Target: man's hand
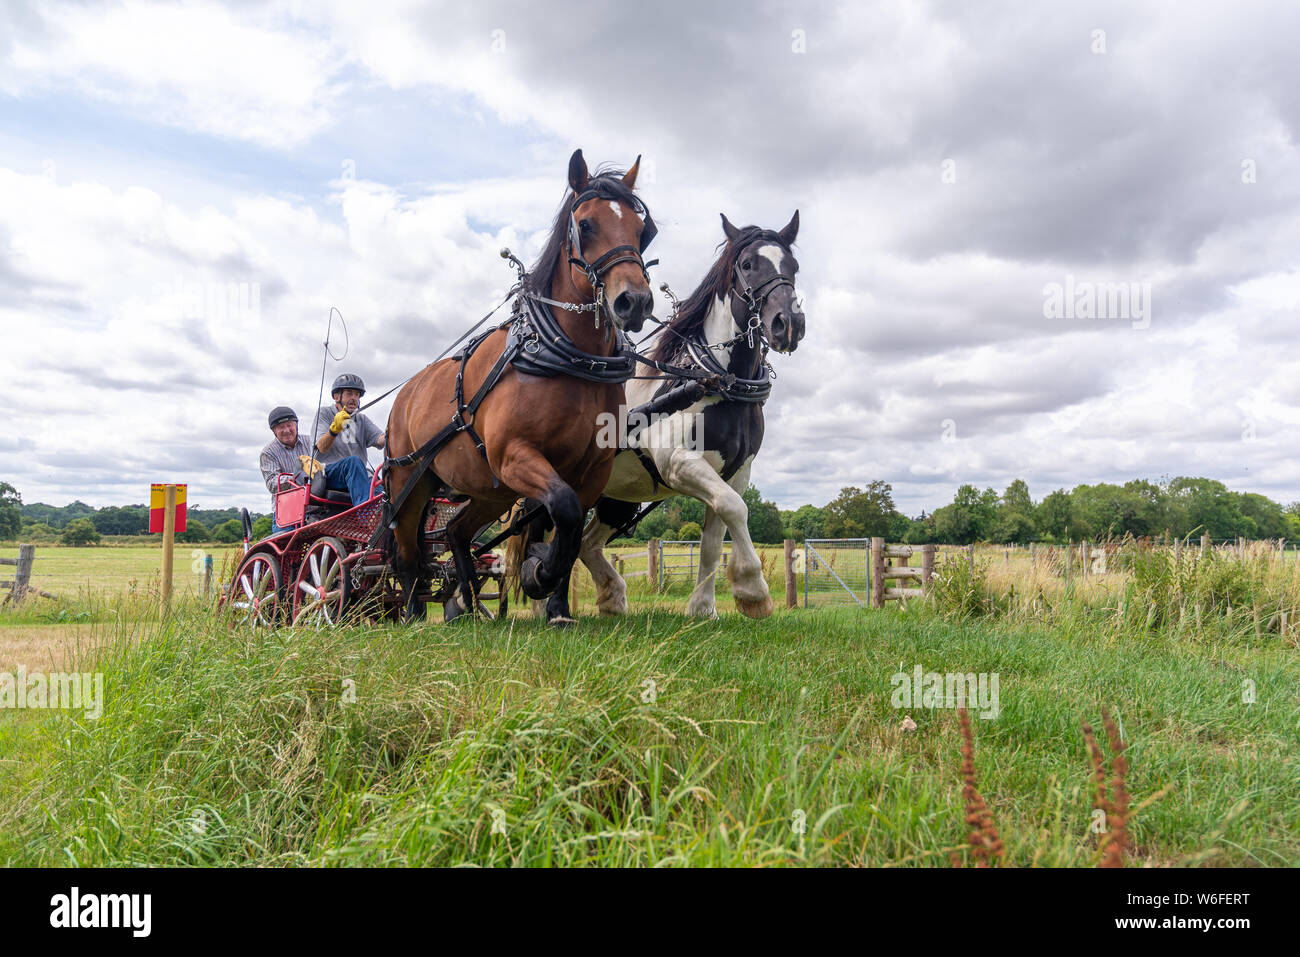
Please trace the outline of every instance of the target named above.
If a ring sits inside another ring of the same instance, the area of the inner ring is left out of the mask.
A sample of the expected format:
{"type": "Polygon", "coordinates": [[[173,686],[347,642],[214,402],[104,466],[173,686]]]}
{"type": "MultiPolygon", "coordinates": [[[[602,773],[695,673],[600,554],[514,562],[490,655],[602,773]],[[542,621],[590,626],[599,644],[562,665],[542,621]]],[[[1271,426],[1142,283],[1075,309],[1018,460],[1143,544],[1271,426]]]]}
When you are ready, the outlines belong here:
{"type": "Polygon", "coordinates": [[[345,410],[339,410],[336,414],[329,428],[329,432],[336,436],[341,432],[345,424],[350,418],[349,413],[345,410]]]}

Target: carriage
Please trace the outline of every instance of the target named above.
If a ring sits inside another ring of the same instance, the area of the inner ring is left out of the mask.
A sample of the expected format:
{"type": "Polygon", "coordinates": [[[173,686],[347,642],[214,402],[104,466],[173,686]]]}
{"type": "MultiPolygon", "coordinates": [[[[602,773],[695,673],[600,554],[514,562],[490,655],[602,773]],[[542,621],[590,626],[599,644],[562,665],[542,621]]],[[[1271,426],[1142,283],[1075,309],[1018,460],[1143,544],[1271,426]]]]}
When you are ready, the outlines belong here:
{"type": "MultiPolygon", "coordinates": [[[[274,504],[275,524],[284,530],[248,547],[220,601],[220,610],[230,623],[272,628],[283,623],[316,627],[334,625],[345,619],[396,620],[410,596],[404,595],[394,565],[392,537],[380,531],[387,510],[380,469],[372,479],[370,499],[354,505],[346,492],[324,489],[322,481],[303,485],[287,474],[280,475],[274,504]]],[[[422,534],[425,582],[415,596],[419,603],[454,601],[459,579],[447,544],[446,527],[465,505],[452,499],[436,498],[429,501],[422,534]]],[[[477,612],[488,619],[503,618],[509,607],[502,560],[491,541],[477,545],[473,553],[477,612]]],[[[245,509],[246,539],[250,527],[245,509]]]]}

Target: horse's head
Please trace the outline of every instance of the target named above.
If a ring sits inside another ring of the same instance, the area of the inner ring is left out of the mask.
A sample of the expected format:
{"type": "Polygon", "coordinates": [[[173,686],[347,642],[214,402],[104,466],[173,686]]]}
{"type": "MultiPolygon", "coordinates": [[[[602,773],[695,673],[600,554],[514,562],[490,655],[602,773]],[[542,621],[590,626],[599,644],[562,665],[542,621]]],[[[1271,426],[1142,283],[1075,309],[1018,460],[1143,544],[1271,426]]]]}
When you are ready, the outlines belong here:
{"type": "Polygon", "coordinates": [[[602,293],[606,311],[616,326],[630,332],[638,332],[653,310],[653,298],[643,256],[657,229],[647,209],[633,193],[639,168],[640,156],[626,173],[606,172],[591,176],[581,150],[576,150],[570,160],[569,173],[572,201],[568,218],[567,257],[573,283],[579,293],[592,300],[602,293]]]}
{"type": "Polygon", "coordinates": [[[730,246],[729,257],[734,264],[731,279],[733,316],[742,331],[751,323],[751,317],[757,316],[769,343],[779,352],[793,352],[805,334],[805,317],[796,295],[794,280],[799,265],[790,249],[798,234],[800,213],[796,210],[790,222],[778,232],[751,227],[737,228],[722,214],[722,225],[730,246]]]}

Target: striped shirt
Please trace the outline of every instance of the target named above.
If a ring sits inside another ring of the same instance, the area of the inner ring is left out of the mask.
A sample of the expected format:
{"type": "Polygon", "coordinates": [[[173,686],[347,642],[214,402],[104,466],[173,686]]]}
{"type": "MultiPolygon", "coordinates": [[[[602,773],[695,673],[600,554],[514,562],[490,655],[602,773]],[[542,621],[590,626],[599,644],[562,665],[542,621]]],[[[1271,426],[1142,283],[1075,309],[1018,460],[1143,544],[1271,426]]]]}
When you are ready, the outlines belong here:
{"type": "Polygon", "coordinates": [[[273,439],[261,452],[260,461],[260,469],[267,487],[273,494],[277,491],[276,478],[278,473],[286,472],[291,475],[302,470],[301,455],[310,455],[311,449],[308,441],[300,433],[294,446],[286,446],[277,439],[273,439]]]}

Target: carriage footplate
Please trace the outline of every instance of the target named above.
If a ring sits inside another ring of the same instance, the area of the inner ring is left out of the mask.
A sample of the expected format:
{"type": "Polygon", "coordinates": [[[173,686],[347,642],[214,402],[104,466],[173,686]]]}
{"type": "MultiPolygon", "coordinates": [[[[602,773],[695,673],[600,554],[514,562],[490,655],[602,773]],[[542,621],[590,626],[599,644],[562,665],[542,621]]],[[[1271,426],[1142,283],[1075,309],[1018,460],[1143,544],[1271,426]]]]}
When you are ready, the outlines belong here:
{"type": "Polygon", "coordinates": [[[533,543],[527,547],[527,555],[520,568],[520,584],[524,594],[531,599],[537,600],[547,597],[553,589],[547,589],[542,586],[538,579],[542,562],[547,554],[549,546],[543,543],[533,543]]]}

